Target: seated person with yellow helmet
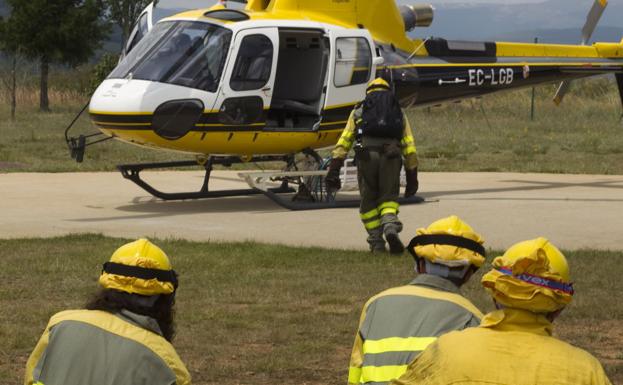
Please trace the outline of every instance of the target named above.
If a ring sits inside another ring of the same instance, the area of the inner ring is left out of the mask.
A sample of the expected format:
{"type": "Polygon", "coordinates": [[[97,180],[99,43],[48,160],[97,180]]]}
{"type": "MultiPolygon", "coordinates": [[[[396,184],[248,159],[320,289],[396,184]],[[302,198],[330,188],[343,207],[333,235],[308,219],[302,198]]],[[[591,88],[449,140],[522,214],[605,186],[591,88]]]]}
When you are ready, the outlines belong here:
{"type": "Polygon", "coordinates": [[[348,383],[383,385],[407,371],[407,365],[431,343],[445,333],[479,325],[482,314],[470,301],[462,296],[459,289],[485,261],[484,239],[456,215],[433,222],[428,228],[420,228],[408,248],[415,259],[418,275],[409,285],[388,289],[371,298],[363,309],[351,356],[348,383]]]}
{"type": "Polygon", "coordinates": [[[144,238],[120,247],[104,265],[99,281],[103,289],[86,305],[86,309],[64,311],[53,315],[27,363],[25,385],[65,385],[104,384],[127,385],[141,384],[160,385],[190,385],[190,375],[171,344],[174,335],[173,314],[174,299],[177,286],[177,277],[166,254],[157,246],[144,238]]]}
{"type": "Polygon", "coordinates": [[[558,385],[611,385],[597,359],[584,350],[574,347],[552,336],[553,322],[565,307],[571,302],[574,291],[571,283],[568,264],[563,254],[544,237],[517,243],[493,261],[493,269],[482,278],[482,283],[495,302],[498,310],[486,315],[478,327],[450,333],[441,337],[411,363],[403,376],[390,384],[395,385],[433,384],[438,385],[461,384],[558,385]]]}

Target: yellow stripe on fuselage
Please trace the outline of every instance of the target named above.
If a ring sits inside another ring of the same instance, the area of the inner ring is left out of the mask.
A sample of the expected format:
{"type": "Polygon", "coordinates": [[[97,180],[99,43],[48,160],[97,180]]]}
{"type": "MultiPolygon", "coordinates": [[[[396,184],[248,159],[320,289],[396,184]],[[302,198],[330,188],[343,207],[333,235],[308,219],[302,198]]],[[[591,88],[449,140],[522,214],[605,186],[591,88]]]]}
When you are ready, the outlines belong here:
{"type": "Polygon", "coordinates": [[[316,149],[334,145],[338,140],[342,132],[342,128],[326,130],[318,132],[314,131],[300,132],[268,132],[259,130],[249,131],[228,131],[225,126],[222,131],[209,132],[193,131],[178,140],[168,140],[161,137],[151,130],[120,129],[99,127],[102,132],[121,140],[139,145],[197,154],[222,154],[245,155],[286,154],[299,152],[306,148],[316,149]]]}
{"type": "Polygon", "coordinates": [[[465,63],[419,63],[399,65],[392,65],[384,67],[385,68],[396,69],[434,67],[497,67],[522,66],[526,65],[533,66],[562,66],[585,67],[589,66],[594,67],[602,67],[623,66],[623,61],[619,63],[605,63],[601,62],[597,63],[585,62],[578,62],[574,63],[568,62],[552,62],[548,63],[544,62],[543,63],[522,61],[520,62],[480,63],[475,62],[465,63]]]}

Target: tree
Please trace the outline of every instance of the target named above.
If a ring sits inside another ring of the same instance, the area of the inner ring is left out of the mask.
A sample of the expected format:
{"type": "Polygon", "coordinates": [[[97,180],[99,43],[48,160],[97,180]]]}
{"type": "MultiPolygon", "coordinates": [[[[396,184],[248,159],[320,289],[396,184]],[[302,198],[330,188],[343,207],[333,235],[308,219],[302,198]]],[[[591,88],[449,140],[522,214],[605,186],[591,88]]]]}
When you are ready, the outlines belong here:
{"type": "Polygon", "coordinates": [[[49,65],[53,63],[65,64],[75,66],[88,60],[99,46],[100,42],[108,35],[109,26],[102,18],[104,11],[102,0],[6,0],[12,9],[10,18],[4,23],[4,27],[11,31],[12,37],[20,48],[22,53],[33,60],[38,60],[40,65],[40,110],[49,111],[48,86],[49,65]]]}
{"type": "MultiPolygon", "coordinates": [[[[122,32],[122,47],[124,47],[128,39],[132,27],[145,7],[152,2],[152,0],[103,0],[109,14],[109,18],[121,28],[122,32]]],[[[155,6],[158,1],[153,1],[155,6]]]]}
{"type": "Polygon", "coordinates": [[[4,52],[8,63],[10,63],[8,71],[3,70],[0,77],[4,86],[9,91],[11,108],[10,113],[11,120],[15,119],[17,100],[17,68],[19,52],[19,46],[14,39],[13,32],[9,27],[2,17],[0,17],[0,50],[4,52]]]}

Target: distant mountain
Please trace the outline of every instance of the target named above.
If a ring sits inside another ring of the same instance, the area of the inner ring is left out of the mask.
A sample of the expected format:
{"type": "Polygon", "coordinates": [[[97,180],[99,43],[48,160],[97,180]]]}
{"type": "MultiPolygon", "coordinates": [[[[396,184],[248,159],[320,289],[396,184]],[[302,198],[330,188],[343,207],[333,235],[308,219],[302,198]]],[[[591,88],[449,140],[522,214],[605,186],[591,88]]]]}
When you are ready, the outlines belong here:
{"type": "Polygon", "coordinates": [[[0,0],[0,16],[7,16],[9,12],[9,9],[7,4],[5,0],[0,0]]]}
{"type": "MultiPolygon", "coordinates": [[[[551,37],[562,40],[553,40],[549,42],[580,42],[576,37],[583,26],[588,12],[593,3],[593,0],[549,0],[536,3],[530,3],[520,4],[501,1],[489,4],[461,2],[446,2],[440,0],[431,2],[435,7],[435,19],[431,28],[417,28],[413,33],[419,37],[434,36],[452,39],[473,40],[498,40],[502,37],[506,39],[516,33],[522,39],[533,40],[536,31],[567,30],[570,36],[555,34],[551,37]],[[526,36],[525,31],[535,31],[530,33],[530,37],[526,36]]],[[[611,2],[608,7],[595,34],[605,34],[609,36],[607,31],[603,32],[606,26],[623,27],[623,2],[611,2]]],[[[411,1],[399,0],[400,3],[410,3],[411,1]]],[[[622,35],[615,40],[620,41],[622,35]]]]}
{"type": "MultiPolygon", "coordinates": [[[[538,37],[540,43],[579,44],[582,39],[580,29],[536,29],[529,31],[520,31],[493,36],[490,40],[504,41],[519,42],[533,42],[535,37],[538,37]]],[[[617,27],[611,27],[605,26],[600,28],[593,34],[592,42],[619,42],[623,37],[623,28],[617,27]]]]}

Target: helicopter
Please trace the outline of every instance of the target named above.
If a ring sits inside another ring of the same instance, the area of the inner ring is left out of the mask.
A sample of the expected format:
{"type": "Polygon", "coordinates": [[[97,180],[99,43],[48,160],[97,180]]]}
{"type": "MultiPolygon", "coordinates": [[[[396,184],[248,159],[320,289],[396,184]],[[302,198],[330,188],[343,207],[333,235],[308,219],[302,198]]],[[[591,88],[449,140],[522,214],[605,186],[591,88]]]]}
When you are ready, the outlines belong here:
{"type": "MultiPolygon", "coordinates": [[[[429,4],[397,5],[394,0],[235,0],[243,6],[229,7],[225,1],[205,9],[194,9],[168,16],[154,23],[152,19],[153,5],[149,6],[140,17],[117,66],[93,94],[88,107],[91,121],[101,135],[145,147],[183,152],[196,158],[188,161],[117,166],[121,173],[153,195],[164,200],[209,198],[264,193],[282,205],[277,195],[293,191],[287,184],[295,171],[306,171],[307,191],[311,177],[316,185],[311,190],[322,190],[322,170],[324,162],[316,150],[332,146],[337,142],[354,106],[364,98],[368,82],[380,75],[387,79],[404,107],[433,105],[544,83],[561,82],[554,100],[560,104],[573,79],[613,73],[623,101],[623,42],[587,44],[607,5],[607,0],[595,0],[582,31],[582,45],[457,41],[434,37],[412,39],[408,34],[416,28],[430,26],[434,19],[434,7],[429,4]],[[283,184],[275,189],[253,187],[245,190],[209,191],[208,184],[213,165],[283,160],[289,167],[284,174],[269,174],[270,178],[283,178],[283,184]],[[184,193],[163,193],[141,179],[140,172],[147,169],[189,166],[200,165],[207,171],[200,191],[184,193]],[[310,169],[299,170],[295,158],[299,153],[318,163],[310,169]]],[[[73,156],[81,162],[86,146],[102,141],[89,142],[91,136],[69,137],[65,134],[73,156]]],[[[321,196],[312,197],[334,208],[334,198],[323,190],[321,196]]]]}

